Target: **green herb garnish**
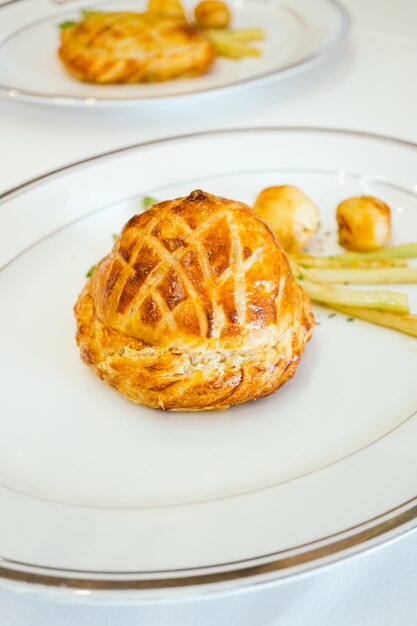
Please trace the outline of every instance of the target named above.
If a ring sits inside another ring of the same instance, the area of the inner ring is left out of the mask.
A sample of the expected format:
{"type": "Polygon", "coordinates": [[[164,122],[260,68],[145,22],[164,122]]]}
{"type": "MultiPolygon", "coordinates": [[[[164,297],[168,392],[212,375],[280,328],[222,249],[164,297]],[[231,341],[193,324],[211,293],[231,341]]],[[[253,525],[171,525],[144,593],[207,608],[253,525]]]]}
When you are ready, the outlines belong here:
{"type": "Polygon", "coordinates": [[[328,318],[332,318],[336,316],[336,313],[332,313],[328,315],[328,318]]]}
{"type": "Polygon", "coordinates": [[[81,13],[84,18],[87,18],[95,14],[97,14],[101,13],[100,11],[96,11],[89,9],[83,9],[82,8],[81,13]]]}
{"type": "Polygon", "coordinates": [[[348,322],[352,322],[355,321],[355,318],[351,317],[348,317],[347,320],[348,322]]]}
{"type": "Polygon", "coordinates": [[[92,276],[96,269],[97,265],[98,264],[95,264],[90,267],[91,268],[87,271],[86,276],[88,278],[92,276]]]}
{"type": "Polygon", "coordinates": [[[61,30],[64,30],[68,28],[71,28],[76,25],[77,22],[68,20],[63,22],[58,25],[61,30]]]}
{"type": "Polygon", "coordinates": [[[157,200],[155,198],[151,197],[144,197],[143,200],[143,207],[145,210],[157,203],[157,200]]]}
{"type": "Polygon", "coordinates": [[[118,237],[118,234],[113,233],[112,236],[114,242],[117,241],[118,237]]]}

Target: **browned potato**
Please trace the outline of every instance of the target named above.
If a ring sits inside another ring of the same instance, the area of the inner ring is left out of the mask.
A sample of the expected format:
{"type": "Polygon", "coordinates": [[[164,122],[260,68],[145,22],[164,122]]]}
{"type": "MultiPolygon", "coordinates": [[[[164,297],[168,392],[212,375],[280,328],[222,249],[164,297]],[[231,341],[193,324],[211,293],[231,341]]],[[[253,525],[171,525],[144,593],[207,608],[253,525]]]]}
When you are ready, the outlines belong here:
{"type": "Polygon", "coordinates": [[[305,246],[313,235],[317,232],[319,224],[318,210],[315,204],[298,188],[289,185],[265,188],[257,197],[254,208],[270,227],[285,250],[290,251],[296,251],[305,246]]]}
{"type": "Polygon", "coordinates": [[[228,6],[220,0],[203,0],[197,4],[194,11],[196,21],[201,26],[208,28],[226,28],[229,24],[231,15],[228,6]]]}
{"type": "Polygon", "coordinates": [[[364,196],[350,198],[340,203],[337,208],[336,215],[338,226],[339,244],[345,248],[352,251],[371,251],[382,247],[390,237],[391,233],[391,214],[389,206],[377,198],[372,196],[364,196]]]}
{"type": "Polygon", "coordinates": [[[152,13],[166,17],[170,17],[186,22],[186,19],[183,7],[179,0],[149,0],[148,5],[148,12],[152,13]]]}

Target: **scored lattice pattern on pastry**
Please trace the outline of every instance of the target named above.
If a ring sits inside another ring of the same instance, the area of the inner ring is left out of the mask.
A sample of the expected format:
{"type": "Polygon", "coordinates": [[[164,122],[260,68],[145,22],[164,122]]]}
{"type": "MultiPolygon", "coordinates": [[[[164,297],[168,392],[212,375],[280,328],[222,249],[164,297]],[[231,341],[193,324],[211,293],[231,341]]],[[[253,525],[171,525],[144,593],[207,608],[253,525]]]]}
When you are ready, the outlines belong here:
{"type": "Polygon", "coordinates": [[[149,13],[118,12],[114,13],[93,12],[80,22],[61,31],[61,45],[58,52],[60,58],[69,72],[79,80],[97,83],[129,83],[163,81],[187,76],[196,76],[206,72],[214,61],[215,51],[209,39],[197,28],[180,20],[149,13]]]}
{"type": "Polygon", "coordinates": [[[254,331],[277,322],[277,296],[289,270],[288,265],[268,228],[259,220],[255,220],[251,210],[243,204],[230,202],[196,190],[186,198],[162,203],[156,208],[134,217],[126,225],[110,256],[103,260],[96,272],[93,291],[99,317],[115,328],[137,338],[161,345],[186,339],[186,343],[197,339],[237,337],[245,329],[254,331]]]}
{"type": "Polygon", "coordinates": [[[81,293],[75,306],[77,322],[77,341],[83,361],[94,368],[95,373],[134,402],[172,410],[202,410],[223,408],[272,393],[294,374],[305,345],[311,335],[314,320],[308,299],[292,275],[285,254],[264,222],[246,205],[196,190],[185,198],[163,202],[129,220],[109,255],[102,260],[81,293]]]}

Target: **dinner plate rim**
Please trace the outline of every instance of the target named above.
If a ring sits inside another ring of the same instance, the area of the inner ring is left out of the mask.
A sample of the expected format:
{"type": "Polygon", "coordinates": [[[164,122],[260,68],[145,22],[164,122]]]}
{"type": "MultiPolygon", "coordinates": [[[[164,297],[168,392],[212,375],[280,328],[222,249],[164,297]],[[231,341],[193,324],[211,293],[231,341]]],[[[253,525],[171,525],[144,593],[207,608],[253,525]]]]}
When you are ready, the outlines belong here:
{"type": "MultiPolygon", "coordinates": [[[[345,46],[351,23],[351,16],[345,5],[339,0],[322,0],[337,10],[339,21],[338,28],[331,36],[331,40],[327,42],[321,47],[297,61],[290,62],[278,70],[272,70],[254,77],[245,78],[229,84],[213,86],[199,91],[192,90],[180,93],[145,97],[130,96],[122,98],[69,96],[64,94],[45,94],[30,90],[17,89],[0,83],[0,98],[36,104],[42,104],[51,106],[88,107],[119,107],[159,103],[169,101],[180,101],[184,98],[188,99],[194,97],[224,93],[241,88],[245,88],[268,83],[274,80],[284,79],[287,75],[295,74],[327,60],[334,56],[345,46]]],[[[0,6],[0,10],[12,5],[27,0],[10,0],[0,6]]]]}
{"type": "Polygon", "coordinates": [[[248,565],[239,569],[229,569],[219,572],[193,573],[194,568],[178,570],[179,574],[189,572],[185,575],[153,578],[134,572],[125,573],[111,572],[80,571],[49,566],[34,565],[1,557],[0,580],[11,583],[29,585],[76,595],[81,593],[102,595],[110,592],[115,595],[131,592],[140,600],[161,598],[161,592],[165,594],[163,599],[173,599],[180,596],[189,589],[192,595],[218,595],[244,589],[286,582],[291,579],[304,577],[318,570],[324,569],[353,557],[357,557],[386,545],[417,529],[417,496],[390,510],[362,523],[334,534],[335,541],[322,546],[318,545],[325,537],[305,545],[310,548],[303,553],[276,559],[263,564],[251,563],[263,557],[243,560],[248,565]],[[357,528],[356,533],[344,539],[343,534],[357,528]],[[396,516],[378,521],[395,511],[400,511],[396,516]],[[367,527],[371,521],[377,521],[374,526],[367,527]],[[400,510],[413,503],[411,508],[400,510]]]}
{"type": "MultiPolygon", "coordinates": [[[[340,127],[300,125],[271,125],[263,126],[256,126],[226,127],[160,137],[118,147],[107,151],[94,154],[78,160],[72,161],[57,168],[49,170],[34,177],[25,180],[17,185],[0,192],[0,204],[22,193],[49,178],[57,176],[72,169],[76,169],[83,165],[119,154],[144,147],[190,139],[220,135],[225,134],[230,135],[242,133],[271,132],[290,132],[323,133],[327,135],[335,134],[388,142],[417,149],[417,142],[401,137],[359,129],[359,130],[340,127]]],[[[9,0],[13,3],[23,0],[9,0]]]]}
{"type": "MultiPolygon", "coordinates": [[[[71,593],[76,593],[81,589],[93,593],[134,591],[141,597],[149,593],[198,588],[204,593],[217,593],[255,585],[273,583],[304,575],[356,555],[369,551],[394,540],[417,527],[417,495],[412,498],[370,519],[326,537],[308,543],[304,552],[259,564],[260,560],[275,554],[244,559],[242,568],[208,573],[193,573],[194,567],[178,571],[182,576],[176,577],[159,578],[140,577],[140,573],[83,571],[29,564],[0,557],[0,579],[13,583],[27,584],[57,589],[63,586],[71,593]],[[317,545],[329,539],[333,540],[323,546],[317,545]],[[347,537],[342,536],[352,530],[356,531],[347,537]]],[[[299,132],[346,136],[386,142],[417,149],[417,142],[402,138],[365,131],[330,127],[296,126],[270,126],[227,128],[189,133],[141,142],[118,148],[73,162],[28,180],[0,194],[0,205],[15,197],[83,165],[140,148],[202,137],[265,132],[299,132]]]]}

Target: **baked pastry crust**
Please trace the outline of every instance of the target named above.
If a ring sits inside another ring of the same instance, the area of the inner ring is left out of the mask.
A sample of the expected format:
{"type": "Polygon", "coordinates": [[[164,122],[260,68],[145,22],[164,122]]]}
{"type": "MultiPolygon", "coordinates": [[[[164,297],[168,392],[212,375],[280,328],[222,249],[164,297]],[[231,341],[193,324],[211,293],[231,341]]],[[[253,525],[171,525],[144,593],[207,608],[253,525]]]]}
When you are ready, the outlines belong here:
{"type": "Polygon", "coordinates": [[[61,34],[61,45],[58,52],[60,58],[70,73],[79,80],[97,83],[129,83],[162,81],[183,77],[190,77],[205,73],[213,62],[215,55],[214,49],[210,41],[197,27],[175,18],[160,16],[151,12],[143,13],[122,12],[118,13],[91,13],[83,21],[63,30],[61,34]]]}
{"type": "Polygon", "coordinates": [[[109,255],[102,260],[82,291],[75,306],[77,322],[77,340],[83,361],[93,367],[96,374],[134,402],[168,410],[195,410],[220,409],[270,394],[288,380],[295,372],[305,345],[311,335],[314,322],[309,300],[292,275],[287,258],[267,225],[247,205],[196,190],[187,197],[159,203],[144,213],[136,215],[127,222],[109,255]]]}

